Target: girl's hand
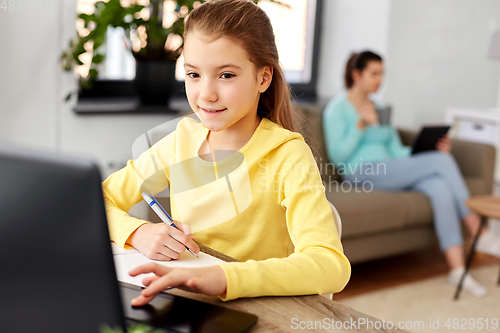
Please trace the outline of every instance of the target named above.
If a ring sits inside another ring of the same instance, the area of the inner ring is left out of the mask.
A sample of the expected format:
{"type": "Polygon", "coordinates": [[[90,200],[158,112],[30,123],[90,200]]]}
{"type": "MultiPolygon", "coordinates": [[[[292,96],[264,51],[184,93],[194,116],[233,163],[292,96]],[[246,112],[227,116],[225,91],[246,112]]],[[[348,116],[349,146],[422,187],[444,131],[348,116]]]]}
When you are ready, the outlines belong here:
{"type": "Polygon", "coordinates": [[[214,296],[222,295],[226,292],[227,282],[224,271],[218,266],[214,266],[195,268],[173,268],[164,266],[157,263],[149,263],[135,268],[128,273],[132,276],[147,273],[154,273],[154,276],[146,277],[141,282],[147,287],[141,291],[141,295],[131,301],[131,306],[141,306],[146,304],[150,301],[160,292],[169,287],[176,287],[183,290],[214,296]]]}
{"type": "Polygon", "coordinates": [[[436,149],[443,152],[449,153],[451,150],[452,145],[451,140],[448,136],[449,135],[444,135],[444,136],[440,138],[436,144],[436,149]]]}
{"type": "Polygon", "coordinates": [[[366,105],[358,110],[360,117],[360,119],[358,123],[358,127],[361,129],[365,129],[367,125],[374,125],[378,123],[378,114],[377,116],[375,105],[372,103],[366,105]]]}
{"type": "Polygon", "coordinates": [[[145,255],[149,258],[155,260],[169,261],[173,259],[178,259],[181,253],[186,251],[185,246],[187,247],[197,254],[200,250],[198,246],[194,241],[194,237],[190,234],[186,234],[182,232],[183,226],[180,222],[174,221],[175,225],[181,230],[179,230],[164,223],[150,224],[145,224],[139,227],[130,237],[128,243],[145,255]]]}

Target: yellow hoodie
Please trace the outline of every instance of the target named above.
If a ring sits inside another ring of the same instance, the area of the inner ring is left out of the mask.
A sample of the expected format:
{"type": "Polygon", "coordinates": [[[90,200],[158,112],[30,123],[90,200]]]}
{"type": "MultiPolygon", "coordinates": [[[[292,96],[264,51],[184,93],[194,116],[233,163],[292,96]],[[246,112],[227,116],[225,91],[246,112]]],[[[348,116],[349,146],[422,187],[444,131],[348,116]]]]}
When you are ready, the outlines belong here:
{"type": "Polygon", "coordinates": [[[103,183],[103,187],[111,239],[123,247],[128,247],[127,239],[141,225],[149,222],[130,217],[126,212],[142,199],[141,192],[146,191],[155,194],[169,187],[172,215],[173,220],[189,225],[197,241],[243,262],[219,264],[227,278],[227,294],[218,296],[223,300],[270,295],[296,295],[334,293],[342,290],[350,279],[351,266],[344,254],[317,165],[310,149],[300,134],[284,129],[267,118],[263,118],[249,141],[237,152],[216,152],[216,162],[210,162],[198,156],[198,152],[209,131],[201,122],[186,116],[177,125],[177,129],[165,137],[134,161],[129,161],[125,167],[109,176],[103,183]],[[226,155],[221,160],[217,155],[226,155]]]}

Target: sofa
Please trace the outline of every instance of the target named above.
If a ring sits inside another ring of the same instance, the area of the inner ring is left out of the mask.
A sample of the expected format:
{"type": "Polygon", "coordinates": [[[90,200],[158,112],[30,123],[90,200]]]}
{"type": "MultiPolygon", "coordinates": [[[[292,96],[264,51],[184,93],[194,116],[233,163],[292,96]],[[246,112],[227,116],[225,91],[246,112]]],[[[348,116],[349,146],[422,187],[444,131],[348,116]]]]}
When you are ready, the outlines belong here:
{"type": "MultiPolygon", "coordinates": [[[[408,192],[362,191],[360,187],[350,189],[346,184],[342,189],[342,177],[335,172],[332,161],[328,159],[324,142],[322,118],[323,110],[323,105],[312,104],[306,105],[302,104],[297,107],[302,113],[314,139],[317,143],[317,160],[325,187],[327,199],[337,208],[342,220],[342,242],[346,255],[353,264],[400,254],[421,249],[437,241],[433,228],[433,219],[431,205],[426,196],[418,192],[408,192]]],[[[495,148],[489,145],[457,140],[452,140],[452,153],[460,168],[472,196],[492,194],[494,179],[495,148]]],[[[403,145],[411,145],[417,133],[409,130],[398,129],[403,145]]]]}

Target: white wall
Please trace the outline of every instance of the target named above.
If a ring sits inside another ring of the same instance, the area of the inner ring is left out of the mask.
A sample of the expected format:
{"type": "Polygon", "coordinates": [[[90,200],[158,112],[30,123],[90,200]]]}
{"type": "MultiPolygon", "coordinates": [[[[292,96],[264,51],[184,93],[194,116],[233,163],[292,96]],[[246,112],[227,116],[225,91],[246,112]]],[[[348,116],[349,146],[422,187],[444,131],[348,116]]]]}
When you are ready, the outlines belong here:
{"type": "Polygon", "coordinates": [[[495,24],[500,29],[500,1],[496,0],[398,0],[392,2],[390,16],[388,42],[388,50],[386,56],[386,87],[384,99],[394,106],[394,125],[416,128],[423,124],[439,123],[443,121],[446,107],[451,106],[469,108],[486,108],[495,106],[500,74],[500,63],[487,59],[490,40],[492,34],[491,25],[495,24]]]}
{"type": "Polygon", "coordinates": [[[387,53],[389,18],[392,1],[388,0],[324,0],[324,7],[322,19],[322,31],[319,61],[318,96],[322,98],[329,98],[336,95],[344,90],[343,77],[347,60],[353,51],[357,52],[368,49],[383,55],[387,53]]]}
{"type": "MultiPolygon", "coordinates": [[[[40,147],[54,149],[56,145],[57,135],[57,126],[58,104],[56,99],[58,87],[57,79],[58,73],[58,11],[59,7],[40,9],[29,11],[9,11],[10,1],[6,11],[0,9],[0,141],[40,147]]],[[[14,2],[17,4],[12,9],[24,9],[18,5],[24,2],[14,2]]]]}

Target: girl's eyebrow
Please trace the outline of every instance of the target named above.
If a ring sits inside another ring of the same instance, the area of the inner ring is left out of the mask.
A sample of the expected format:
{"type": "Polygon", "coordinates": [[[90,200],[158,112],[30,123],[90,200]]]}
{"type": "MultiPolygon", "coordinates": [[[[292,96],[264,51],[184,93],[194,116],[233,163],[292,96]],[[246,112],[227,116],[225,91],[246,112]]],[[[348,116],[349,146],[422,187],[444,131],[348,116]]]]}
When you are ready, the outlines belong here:
{"type": "Polygon", "coordinates": [[[230,63],[228,64],[227,64],[217,67],[217,69],[230,68],[242,69],[241,68],[241,67],[237,65],[230,63]]]}
{"type": "MultiPolygon", "coordinates": [[[[231,63],[227,64],[226,64],[216,67],[216,69],[231,68],[241,69],[241,67],[231,63]]],[[[198,69],[197,67],[188,63],[186,63],[185,62],[184,67],[192,67],[190,68],[198,69]]]]}

